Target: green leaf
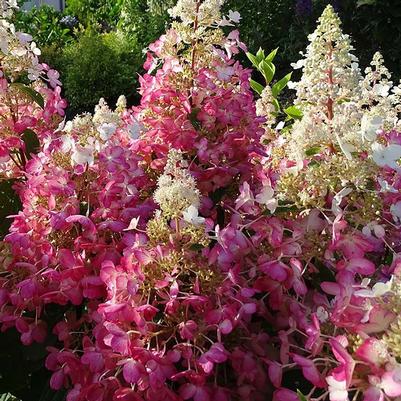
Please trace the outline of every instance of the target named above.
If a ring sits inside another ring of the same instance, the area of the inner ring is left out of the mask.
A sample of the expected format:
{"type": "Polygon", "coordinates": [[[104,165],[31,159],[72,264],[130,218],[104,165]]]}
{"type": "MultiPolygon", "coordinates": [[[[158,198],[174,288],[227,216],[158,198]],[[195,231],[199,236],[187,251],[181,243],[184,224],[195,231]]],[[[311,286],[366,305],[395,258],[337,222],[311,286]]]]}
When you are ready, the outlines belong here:
{"type": "Polygon", "coordinates": [[[308,167],[314,168],[315,167],[319,166],[321,163],[321,161],[316,160],[312,160],[308,163],[308,167]]]}
{"type": "Polygon", "coordinates": [[[265,61],[272,62],[275,57],[277,53],[279,48],[277,48],[275,49],[269,53],[269,55],[264,59],[267,60],[265,61]]]}
{"type": "Polygon", "coordinates": [[[256,58],[258,62],[258,63],[264,60],[265,58],[264,50],[261,48],[259,48],[258,52],[256,54],[256,58]]]}
{"type": "Polygon", "coordinates": [[[200,244],[193,244],[190,246],[190,250],[195,251],[200,251],[205,248],[204,247],[204,246],[200,244]]]}
{"type": "Polygon", "coordinates": [[[246,55],[247,57],[251,62],[254,66],[258,68],[259,62],[256,56],[255,56],[249,52],[247,52],[246,55]]]}
{"type": "Polygon", "coordinates": [[[261,72],[265,79],[267,84],[269,84],[272,80],[274,76],[275,72],[275,66],[270,62],[264,60],[260,64],[259,62],[258,68],[260,72],[261,72]]]}
{"type": "Polygon", "coordinates": [[[301,119],[303,115],[302,111],[295,106],[291,106],[287,108],[283,111],[291,118],[296,119],[301,119]]]}
{"type": "MultiPolygon", "coordinates": [[[[7,216],[17,214],[21,209],[21,204],[20,200],[13,187],[15,180],[0,180],[0,240],[6,235],[11,224],[12,220],[7,218],[7,216]]],[[[0,380],[1,383],[1,377],[0,380]]]]}
{"type": "Polygon", "coordinates": [[[312,147],[306,150],[305,153],[308,156],[313,156],[319,153],[321,150],[320,146],[314,146],[316,147],[312,147]]]}
{"type": "Polygon", "coordinates": [[[252,79],[250,81],[250,85],[252,89],[260,95],[261,95],[262,92],[264,88],[263,85],[259,84],[259,83],[252,79]]]}
{"type": "Polygon", "coordinates": [[[197,129],[197,130],[201,128],[201,123],[198,119],[197,121],[197,114],[199,113],[200,109],[198,108],[194,108],[189,115],[189,119],[195,129],[197,129]]]}
{"type": "Polygon", "coordinates": [[[11,86],[15,88],[28,97],[36,103],[43,109],[44,107],[44,100],[41,94],[35,90],[28,86],[18,82],[16,82],[11,84],[11,86]]]}
{"type": "Polygon", "coordinates": [[[276,112],[279,112],[280,110],[280,105],[277,99],[274,98],[272,102],[272,103],[274,106],[276,110],[276,112]]]}
{"type": "Polygon", "coordinates": [[[298,209],[298,207],[296,205],[292,204],[287,204],[285,205],[280,205],[276,208],[275,213],[287,213],[291,211],[297,211],[298,209]]]}
{"type": "Polygon", "coordinates": [[[281,92],[287,85],[291,78],[292,74],[292,72],[291,72],[288,74],[272,86],[272,93],[274,97],[277,97],[281,92]]]}
{"type": "Polygon", "coordinates": [[[300,401],[308,401],[305,395],[304,396],[300,390],[297,390],[297,394],[300,401]]]}
{"type": "Polygon", "coordinates": [[[23,132],[22,136],[22,140],[24,141],[26,149],[26,154],[29,160],[31,157],[32,159],[31,154],[37,154],[40,147],[40,143],[36,134],[33,130],[27,129],[23,132]]]}
{"type": "Polygon", "coordinates": [[[377,2],[377,0],[358,0],[357,3],[357,7],[360,7],[364,5],[375,5],[377,2]]]}

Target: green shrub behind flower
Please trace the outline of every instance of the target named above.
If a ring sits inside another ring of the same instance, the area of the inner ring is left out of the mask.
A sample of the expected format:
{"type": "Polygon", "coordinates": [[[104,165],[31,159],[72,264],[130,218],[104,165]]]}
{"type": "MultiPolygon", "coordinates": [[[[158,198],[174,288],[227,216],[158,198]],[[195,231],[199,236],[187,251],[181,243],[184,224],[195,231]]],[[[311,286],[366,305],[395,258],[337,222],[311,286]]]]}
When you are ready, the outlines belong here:
{"type": "Polygon", "coordinates": [[[45,46],[53,44],[60,46],[66,44],[74,39],[72,27],[69,27],[62,22],[63,14],[56,10],[52,6],[44,5],[39,8],[35,7],[28,11],[20,9],[14,16],[14,23],[17,30],[31,34],[36,42],[41,46],[45,46]]]}
{"type": "Polygon", "coordinates": [[[103,97],[114,104],[119,95],[124,94],[132,101],[135,94],[135,89],[137,81],[137,72],[140,68],[141,62],[141,50],[134,41],[121,34],[113,32],[104,34],[90,32],[84,34],[75,42],[65,47],[60,56],[54,46],[43,50],[43,61],[60,69],[64,85],[65,95],[69,101],[71,114],[92,110],[97,103],[99,98],[103,97]]]}
{"type": "Polygon", "coordinates": [[[76,16],[82,25],[87,26],[96,23],[112,28],[116,25],[120,15],[122,0],[67,0],[66,5],[65,14],[76,16]]]}

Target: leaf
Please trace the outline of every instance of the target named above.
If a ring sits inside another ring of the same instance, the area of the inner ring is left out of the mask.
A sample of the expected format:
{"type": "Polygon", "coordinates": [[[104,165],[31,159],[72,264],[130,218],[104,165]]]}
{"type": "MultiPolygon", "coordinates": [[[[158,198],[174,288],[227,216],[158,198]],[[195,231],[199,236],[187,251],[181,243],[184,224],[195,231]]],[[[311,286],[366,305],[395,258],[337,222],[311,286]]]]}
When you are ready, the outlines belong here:
{"type": "Polygon", "coordinates": [[[306,150],[305,153],[308,156],[313,156],[319,153],[321,149],[320,146],[314,146],[316,147],[312,147],[306,150]]]}
{"type": "Polygon", "coordinates": [[[264,50],[261,49],[263,48],[259,48],[258,52],[256,54],[256,58],[258,62],[258,63],[264,60],[265,58],[264,50]]]}
{"type": "Polygon", "coordinates": [[[272,86],[272,93],[274,97],[277,97],[280,93],[287,85],[291,78],[292,74],[292,72],[291,72],[285,76],[280,80],[272,86]]]}
{"type": "Polygon", "coordinates": [[[279,48],[277,48],[275,49],[269,53],[269,55],[264,59],[267,60],[265,61],[272,62],[275,57],[277,53],[279,48]]]}
{"type": "Polygon", "coordinates": [[[194,128],[198,130],[199,129],[201,128],[201,123],[198,119],[197,121],[197,114],[199,113],[200,109],[198,108],[194,108],[189,115],[189,119],[194,128]]]}
{"type": "Polygon", "coordinates": [[[250,81],[250,85],[252,89],[260,95],[261,95],[264,88],[263,85],[259,84],[259,83],[252,79],[250,81]]]}
{"type": "Polygon", "coordinates": [[[256,56],[255,56],[249,52],[247,52],[246,55],[247,57],[251,62],[254,66],[258,68],[259,62],[256,56]]]}
{"type": "MultiPolygon", "coordinates": [[[[299,210],[297,206],[293,205],[284,205],[282,206],[278,206],[275,211],[275,214],[280,213],[287,213],[292,211],[296,211],[299,210]]],[[[265,213],[263,214],[268,214],[266,213],[265,213]]]]}
{"type": "Polygon", "coordinates": [[[291,106],[287,108],[283,111],[291,118],[296,119],[301,119],[303,115],[302,111],[295,106],[291,106]]]}
{"type": "Polygon", "coordinates": [[[375,5],[377,2],[377,0],[358,0],[357,3],[357,7],[360,7],[364,5],[375,5]]]}
{"type": "Polygon", "coordinates": [[[261,72],[265,79],[267,84],[269,84],[272,80],[274,76],[275,72],[275,66],[270,62],[264,60],[260,64],[259,62],[258,68],[260,72],[261,72]]]}
{"type": "Polygon", "coordinates": [[[7,216],[17,214],[22,206],[20,200],[13,187],[15,180],[0,180],[0,239],[4,237],[7,233],[12,221],[11,219],[7,219],[7,216]]]}
{"type": "Polygon", "coordinates": [[[44,107],[44,100],[41,94],[35,90],[28,86],[18,82],[15,82],[10,85],[15,88],[32,100],[36,103],[43,109],[44,107]]]}
{"type": "Polygon", "coordinates": [[[22,140],[24,141],[26,149],[26,154],[28,159],[32,159],[31,154],[37,154],[40,147],[40,143],[36,134],[33,130],[27,129],[23,132],[22,136],[22,140]]]}
{"type": "Polygon", "coordinates": [[[272,101],[272,103],[274,106],[276,110],[276,112],[279,112],[280,110],[280,105],[277,99],[274,98],[272,101]]]}
{"type": "Polygon", "coordinates": [[[297,390],[297,394],[300,401],[308,401],[305,395],[304,396],[300,390],[297,390]]]}

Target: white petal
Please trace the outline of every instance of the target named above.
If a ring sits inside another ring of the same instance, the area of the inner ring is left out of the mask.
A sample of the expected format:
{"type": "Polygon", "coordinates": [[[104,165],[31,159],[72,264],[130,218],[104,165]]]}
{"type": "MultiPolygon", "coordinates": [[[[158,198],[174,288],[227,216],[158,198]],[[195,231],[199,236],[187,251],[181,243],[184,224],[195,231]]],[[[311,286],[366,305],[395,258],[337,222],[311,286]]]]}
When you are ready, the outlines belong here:
{"type": "Polygon", "coordinates": [[[136,217],[132,219],[128,227],[129,228],[124,229],[124,231],[136,230],[134,229],[136,229],[140,219],[140,217],[136,217]]]}

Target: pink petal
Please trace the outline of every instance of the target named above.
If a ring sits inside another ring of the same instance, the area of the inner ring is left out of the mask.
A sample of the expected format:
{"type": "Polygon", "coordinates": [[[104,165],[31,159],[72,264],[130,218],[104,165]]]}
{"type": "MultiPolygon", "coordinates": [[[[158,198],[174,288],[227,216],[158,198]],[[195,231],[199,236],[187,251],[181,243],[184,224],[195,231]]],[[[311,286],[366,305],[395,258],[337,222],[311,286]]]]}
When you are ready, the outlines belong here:
{"type": "Polygon", "coordinates": [[[401,395],[401,383],[394,380],[394,372],[392,371],[388,371],[383,374],[381,381],[381,386],[387,396],[392,397],[397,397],[401,395]]]}

